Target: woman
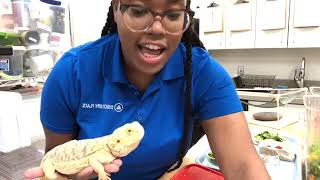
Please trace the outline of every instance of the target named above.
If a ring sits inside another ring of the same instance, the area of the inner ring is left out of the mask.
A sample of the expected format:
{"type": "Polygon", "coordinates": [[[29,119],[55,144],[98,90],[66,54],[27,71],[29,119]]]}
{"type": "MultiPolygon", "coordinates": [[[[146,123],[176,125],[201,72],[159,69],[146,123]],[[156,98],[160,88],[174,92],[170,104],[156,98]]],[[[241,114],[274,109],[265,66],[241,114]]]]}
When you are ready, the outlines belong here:
{"type": "MultiPolygon", "coordinates": [[[[231,79],[227,73],[204,49],[200,41],[193,32],[191,26],[193,14],[190,10],[190,0],[133,0],[113,0],[109,9],[108,18],[102,33],[102,38],[96,41],[73,49],[66,53],[56,65],[47,80],[42,95],[41,118],[46,137],[46,151],[60,144],[73,139],[84,139],[98,137],[110,133],[116,128],[127,122],[137,120],[144,126],[145,136],[138,148],[128,156],[105,166],[106,171],[112,173],[112,180],[136,178],[140,180],[156,179],[169,170],[171,166],[178,162],[175,167],[178,167],[189,146],[193,119],[200,120],[201,124],[205,131],[212,149],[215,153],[226,180],[240,179],[253,180],[270,179],[252,143],[240,102],[231,79]]],[[[44,175],[40,168],[29,169],[25,174],[28,179],[44,175]]],[[[95,175],[92,168],[88,168],[77,174],[78,178],[86,179],[95,175]]]]}

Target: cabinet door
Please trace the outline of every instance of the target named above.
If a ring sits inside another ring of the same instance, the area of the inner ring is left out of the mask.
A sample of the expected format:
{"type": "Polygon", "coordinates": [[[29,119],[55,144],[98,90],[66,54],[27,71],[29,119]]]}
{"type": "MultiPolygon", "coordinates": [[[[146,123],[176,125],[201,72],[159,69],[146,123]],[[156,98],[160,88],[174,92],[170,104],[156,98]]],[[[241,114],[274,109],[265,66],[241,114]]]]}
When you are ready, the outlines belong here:
{"type": "Polygon", "coordinates": [[[289,38],[289,47],[320,47],[320,13],[319,9],[320,5],[320,0],[291,0],[291,8],[292,10],[290,14],[291,18],[290,17],[289,38]]]}
{"type": "Polygon", "coordinates": [[[225,47],[224,15],[224,5],[222,0],[216,0],[211,3],[202,4],[204,5],[201,7],[200,18],[200,38],[204,44],[207,49],[224,49],[225,47]]]}
{"type": "Polygon", "coordinates": [[[235,49],[246,48],[254,48],[255,36],[255,28],[256,0],[250,0],[242,1],[242,3],[237,0],[228,0],[227,10],[226,16],[227,20],[226,21],[227,25],[226,34],[226,48],[232,49],[237,48],[235,49]]]}
{"type": "Polygon", "coordinates": [[[35,141],[44,137],[44,133],[42,127],[42,125],[40,119],[40,105],[41,101],[40,97],[33,97],[35,98],[30,98],[26,100],[23,101],[22,116],[24,121],[28,122],[28,128],[30,136],[32,141],[35,141]]]}
{"type": "Polygon", "coordinates": [[[257,8],[256,27],[256,31],[255,48],[287,48],[288,34],[289,12],[290,0],[276,0],[272,1],[268,0],[257,0],[257,8]]]}

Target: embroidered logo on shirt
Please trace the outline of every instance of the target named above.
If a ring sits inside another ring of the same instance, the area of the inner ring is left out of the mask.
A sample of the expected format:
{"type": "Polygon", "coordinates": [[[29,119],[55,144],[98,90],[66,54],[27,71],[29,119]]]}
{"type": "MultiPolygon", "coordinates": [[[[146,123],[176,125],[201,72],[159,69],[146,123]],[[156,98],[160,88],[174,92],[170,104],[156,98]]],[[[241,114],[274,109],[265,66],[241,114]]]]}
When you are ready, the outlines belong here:
{"type": "Polygon", "coordinates": [[[114,105],[115,109],[114,107],[115,111],[120,112],[123,110],[123,105],[120,103],[118,103],[114,105]]]}
{"type": "Polygon", "coordinates": [[[96,104],[90,103],[92,104],[86,103],[82,103],[82,106],[80,106],[84,109],[95,109],[110,110],[116,110],[114,111],[119,112],[123,111],[124,108],[122,104],[120,103],[116,103],[115,105],[105,104],[96,104]]]}

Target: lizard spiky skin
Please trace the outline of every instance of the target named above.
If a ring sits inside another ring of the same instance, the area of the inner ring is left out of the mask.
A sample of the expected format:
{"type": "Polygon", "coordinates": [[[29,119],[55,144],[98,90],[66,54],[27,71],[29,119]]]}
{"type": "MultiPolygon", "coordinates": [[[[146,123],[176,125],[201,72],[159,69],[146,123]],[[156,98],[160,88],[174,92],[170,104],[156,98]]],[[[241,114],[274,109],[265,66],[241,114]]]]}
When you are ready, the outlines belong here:
{"type": "Polygon", "coordinates": [[[83,169],[90,166],[93,167],[94,171],[98,174],[99,180],[110,180],[110,174],[105,172],[103,164],[112,162],[115,158],[123,157],[127,155],[135,149],[136,149],[142,139],[144,135],[144,130],[142,126],[137,122],[132,122],[124,125],[116,129],[112,134],[97,138],[93,139],[79,140],[73,140],[57,146],[46,153],[41,162],[40,168],[41,167],[45,174],[45,179],[58,179],[59,175],[57,172],[64,175],[71,175],[75,174],[79,172],[83,169]]]}

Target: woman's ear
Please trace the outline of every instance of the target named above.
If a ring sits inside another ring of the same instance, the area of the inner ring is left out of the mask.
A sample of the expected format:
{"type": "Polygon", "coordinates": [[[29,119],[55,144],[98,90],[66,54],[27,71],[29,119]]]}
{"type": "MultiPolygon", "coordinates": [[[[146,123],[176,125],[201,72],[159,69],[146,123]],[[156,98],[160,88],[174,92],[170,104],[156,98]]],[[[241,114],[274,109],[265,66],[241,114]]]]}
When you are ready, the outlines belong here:
{"type": "Polygon", "coordinates": [[[112,0],[113,12],[114,18],[114,22],[117,23],[117,9],[119,1],[120,0],[112,0]]]}

